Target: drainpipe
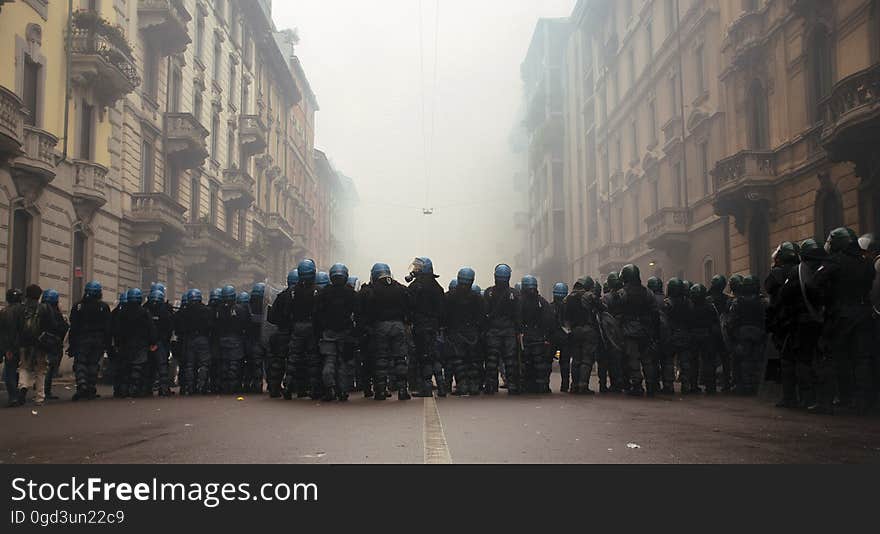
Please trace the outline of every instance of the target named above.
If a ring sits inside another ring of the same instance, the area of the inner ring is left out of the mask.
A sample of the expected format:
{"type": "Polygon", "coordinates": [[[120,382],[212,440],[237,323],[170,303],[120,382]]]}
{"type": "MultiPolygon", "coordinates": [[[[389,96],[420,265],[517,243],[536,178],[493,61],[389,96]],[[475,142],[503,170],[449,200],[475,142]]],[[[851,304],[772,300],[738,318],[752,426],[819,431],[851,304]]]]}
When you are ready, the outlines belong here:
{"type": "Polygon", "coordinates": [[[73,0],[68,0],[68,17],[67,26],[66,49],[65,96],[64,121],[64,127],[63,150],[62,161],[66,161],[68,156],[69,120],[69,114],[71,91],[71,75],[72,53],[72,22],[73,0]]]}

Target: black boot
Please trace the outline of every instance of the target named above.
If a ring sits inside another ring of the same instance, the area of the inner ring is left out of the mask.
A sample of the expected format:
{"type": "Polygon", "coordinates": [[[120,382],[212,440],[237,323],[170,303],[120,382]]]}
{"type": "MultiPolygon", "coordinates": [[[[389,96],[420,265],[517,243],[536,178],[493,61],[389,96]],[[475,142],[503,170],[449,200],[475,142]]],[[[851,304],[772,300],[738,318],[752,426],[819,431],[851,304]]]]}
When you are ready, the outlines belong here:
{"type": "Polygon", "coordinates": [[[20,407],[26,403],[27,393],[27,388],[20,388],[18,394],[18,400],[17,402],[20,407]]]}
{"type": "Polygon", "coordinates": [[[406,380],[398,381],[398,400],[400,401],[411,400],[412,396],[410,394],[408,390],[408,385],[406,380]]]}
{"type": "Polygon", "coordinates": [[[568,378],[563,378],[561,383],[560,392],[563,393],[568,393],[570,387],[570,383],[568,378]]]}
{"type": "Polygon", "coordinates": [[[332,402],[336,397],[334,390],[334,388],[330,387],[324,389],[323,395],[321,399],[323,402],[332,402]]]}
{"type": "Polygon", "coordinates": [[[423,383],[422,387],[413,394],[414,397],[419,398],[427,398],[433,396],[433,390],[431,381],[428,380],[423,383]]]}

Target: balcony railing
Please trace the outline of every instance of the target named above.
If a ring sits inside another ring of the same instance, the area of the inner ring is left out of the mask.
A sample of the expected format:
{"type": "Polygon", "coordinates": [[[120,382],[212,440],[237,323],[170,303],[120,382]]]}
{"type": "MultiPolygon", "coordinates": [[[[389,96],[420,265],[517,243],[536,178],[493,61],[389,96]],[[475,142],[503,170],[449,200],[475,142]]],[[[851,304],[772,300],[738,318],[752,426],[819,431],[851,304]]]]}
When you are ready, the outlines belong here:
{"type": "Polygon", "coordinates": [[[55,150],[58,140],[53,134],[31,126],[23,126],[24,143],[22,153],[14,159],[11,167],[13,180],[20,195],[33,203],[41,194],[47,185],[55,179],[56,173],[57,158],[55,150]]]}
{"type": "Polygon", "coordinates": [[[742,185],[763,182],[772,182],[775,176],[774,156],[772,152],[764,151],[743,151],[735,155],[720,161],[712,172],[715,190],[719,192],[742,185]]]}
{"type": "Polygon", "coordinates": [[[80,220],[89,222],[96,210],[105,205],[107,201],[106,184],[107,168],[94,162],[81,160],[73,160],[74,167],[73,202],[76,213],[80,220]]]}
{"type": "Polygon", "coordinates": [[[188,32],[187,24],[191,20],[191,16],[179,0],[138,0],[138,16],[139,28],[148,39],[157,46],[158,50],[165,56],[183,52],[191,41],[188,32]]]}
{"type": "Polygon", "coordinates": [[[75,12],[71,38],[71,71],[73,82],[94,89],[96,95],[104,104],[111,105],[124,96],[134,90],[140,83],[130,46],[118,28],[111,26],[93,13],[85,11],[75,12]]]}
{"type": "Polygon", "coordinates": [[[255,189],[255,180],[248,173],[238,169],[230,169],[223,172],[223,181],[221,187],[221,192],[224,203],[231,208],[240,209],[245,209],[251,206],[255,200],[254,187],[255,189]]]}
{"type": "Polygon", "coordinates": [[[205,160],[209,154],[206,140],[209,134],[208,130],[190,113],[165,113],[165,124],[166,148],[168,156],[180,169],[185,170],[197,168],[203,165],[205,160]]]}
{"type": "Polygon", "coordinates": [[[295,235],[293,226],[280,214],[276,213],[270,213],[267,217],[267,235],[269,239],[277,243],[293,244],[295,241],[295,235]]]}
{"type": "Polygon", "coordinates": [[[732,49],[732,60],[734,65],[741,66],[747,64],[752,58],[755,53],[761,46],[766,36],[765,25],[765,16],[763,12],[752,11],[745,13],[731,23],[727,32],[727,45],[732,49]]]}
{"type": "Polygon", "coordinates": [[[663,150],[667,153],[669,153],[682,143],[682,120],[680,116],[674,116],[661,127],[664,133],[664,143],[663,150]]]}
{"type": "Polygon", "coordinates": [[[625,252],[626,246],[618,243],[609,243],[599,248],[596,255],[599,266],[608,266],[612,264],[621,264],[626,260],[626,256],[625,252]]]}
{"type": "Polygon", "coordinates": [[[823,102],[825,129],[822,134],[822,142],[832,159],[839,161],[855,161],[877,150],[876,139],[880,129],[880,63],[843,79],[834,86],[829,97],[823,102]]]}
{"type": "Polygon", "coordinates": [[[16,94],[5,87],[0,86],[0,163],[4,160],[19,154],[22,146],[24,136],[23,129],[24,122],[23,107],[23,103],[16,94]]]}
{"type": "Polygon", "coordinates": [[[185,263],[190,266],[210,263],[221,269],[229,267],[229,262],[235,262],[238,258],[236,253],[237,243],[235,239],[226,232],[207,222],[185,224],[185,236],[183,250],[185,263]]]}
{"type": "Polygon", "coordinates": [[[148,244],[162,240],[171,241],[184,234],[184,214],[187,209],[165,193],[135,193],[130,196],[132,200],[130,218],[134,223],[135,242],[139,244],[148,244]]]}
{"type": "Polygon", "coordinates": [[[647,227],[647,243],[653,249],[668,250],[681,245],[686,245],[688,241],[688,229],[691,223],[691,214],[688,209],[673,207],[669,208],[663,208],[645,219],[647,227]]]}

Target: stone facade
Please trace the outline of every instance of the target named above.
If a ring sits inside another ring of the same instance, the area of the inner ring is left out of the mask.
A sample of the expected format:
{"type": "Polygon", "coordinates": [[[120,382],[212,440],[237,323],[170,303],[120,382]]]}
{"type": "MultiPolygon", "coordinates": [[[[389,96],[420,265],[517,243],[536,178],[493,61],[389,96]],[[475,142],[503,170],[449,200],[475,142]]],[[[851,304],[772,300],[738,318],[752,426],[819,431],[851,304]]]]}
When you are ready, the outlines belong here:
{"type": "Polygon", "coordinates": [[[291,266],[303,257],[329,262],[330,185],[318,176],[314,140],[316,100],[287,33],[275,31],[269,0],[214,1],[198,0],[76,0],[71,14],[65,2],[14,2],[0,11],[2,62],[0,80],[0,290],[33,282],[58,289],[65,310],[80,294],[85,280],[100,279],[107,294],[163,280],[174,300],[188,287],[212,288],[229,282],[243,287],[262,280],[281,287],[291,266]]]}

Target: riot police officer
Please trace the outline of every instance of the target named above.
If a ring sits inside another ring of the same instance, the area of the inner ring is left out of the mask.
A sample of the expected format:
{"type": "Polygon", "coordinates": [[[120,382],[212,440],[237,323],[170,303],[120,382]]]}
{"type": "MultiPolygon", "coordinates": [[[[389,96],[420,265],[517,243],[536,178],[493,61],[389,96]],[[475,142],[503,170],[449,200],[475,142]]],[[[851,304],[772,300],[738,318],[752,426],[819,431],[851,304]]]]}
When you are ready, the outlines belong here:
{"type": "Polygon", "coordinates": [[[419,257],[412,262],[409,278],[411,282],[408,288],[410,303],[413,337],[415,347],[414,356],[417,361],[418,374],[420,381],[414,395],[418,397],[432,397],[432,378],[436,378],[439,396],[446,396],[446,390],[438,347],[438,338],[443,311],[444,291],[437,281],[438,276],[434,274],[432,261],[426,257],[419,257]]]}
{"type": "Polygon", "coordinates": [[[210,392],[211,341],[213,334],[213,326],[215,310],[203,303],[203,296],[201,290],[193,289],[188,292],[187,305],[175,318],[177,334],[184,340],[184,355],[182,365],[183,370],[180,390],[182,395],[205,394],[210,392]]]}
{"type": "Polygon", "coordinates": [[[741,395],[752,396],[757,394],[758,390],[759,373],[758,369],[764,349],[765,341],[765,305],[760,293],[759,283],[755,276],[750,275],[743,278],[742,282],[738,286],[729,312],[728,327],[732,333],[734,346],[733,355],[733,363],[736,386],[736,392],[741,395]]]}
{"type": "Polygon", "coordinates": [[[319,290],[316,285],[317,269],[313,260],[307,259],[300,262],[297,269],[300,280],[293,289],[289,310],[289,317],[287,322],[290,326],[290,346],[284,385],[284,398],[290,400],[294,394],[300,399],[310,395],[313,400],[321,399],[321,361],[318,352],[317,339],[313,324],[316,294],[319,290]]]}
{"type": "Polygon", "coordinates": [[[662,392],[662,387],[660,382],[663,375],[664,351],[668,350],[669,333],[668,324],[664,311],[665,294],[664,293],[663,281],[656,277],[650,277],[646,283],[646,286],[653,295],[657,304],[659,316],[659,326],[657,342],[651,347],[654,364],[656,370],[654,388],[655,392],[662,392]]]}
{"type": "Polygon", "coordinates": [[[268,323],[266,316],[267,307],[265,299],[266,287],[265,283],[255,283],[249,295],[247,304],[250,314],[250,321],[245,339],[246,357],[244,367],[243,390],[247,393],[262,393],[266,365],[270,352],[270,339],[275,330],[274,326],[268,323]]]}
{"type": "Polygon", "coordinates": [[[811,286],[820,291],[826,300],[825,325],[821,339],[825,352],[818,368],[820,387],[819,403],[811,411],[823,413],[831,413],[830,399],[833,395],[835,380],[841,404],[845,406],[852,403],[859,414],[864,414],[870,406],[873,389],[871,348],[873,334],[872,309],[869,297],[875,277],[874,267],[863,255],[854,232],[845,228],[839,228],[832,231],[828,237],[826,247],[829,257],[816,272],[811,286]]]}
{"type": "Polygon", "coordinates": [[[148,378],[149,352],[157,351],[158,335],[155,324],[149,313],[142,305],[143,297],[142,291],[138,288],[128,289],[126,302],[123,306],[118,317],[118,331],[114,332],[122,363],[122,371],[123,382],[119,385],[118,396],[125,397],[139,397],[144,395],[152,385],[148,378]]]}
{"type": "Polygon", "coordinates": [[[712,349],[720,360],[722,368],[721,387],[723,392],[730,392],[732,384],[730,353],[724,338],[724,323],[729,312],[730,298],[725,292],[727,285],[727,278],[722,275],[716,275],[711,278],[707,301],[713,309],[717,320],[712,325],[711,339],[712,349]]]}
{"type": "Polygon", "coordinates": [[[484,390],[486,394],[495,394],[498,390],[498,370],[499,362],[503,361],[508,389],[508,394],[518,394],[522,385],[522,369],[517,357],[517,339],[521,332],[520,298],[510,286],[511,268],[505,264],[499,264],[494,271],[495,285],[487,289],[484,299],[486,308],[485,333],[486,356],[484,370],[484,390]]]}
{"type": "Polygon", "coordinates": [[[47,400],[55,400],[59,398],[52,394],[53,379],[59,368],[63,350],[63,343],[69,329],[69,325],[59,307],[59,294],[57,290],[49,288],[43,292],[41,303],[45,305],[48,311],[54,318],[44,331],[43,338],[40,343],[41,348],[47,356],[48,364],[44,380],[44,395],[47,400]]]}
{"type": "Polygon", "coordinates": [[[551,304],[551,309],[553,321],[550,337],[550,351],[551,355],[558,353],[561,379],[561,383],[560,392],[568,393],[570,389],[571,380],[571,354],[569,350],[569,333],[564,321],[565,315],[564,301],[570,292],[567,284],[560,282],[554,285],[553,290],[553,301],[551,304]]]}
{"type": "Polygon", "coordinates": [[[642,285],[638,267],[630,264],[625,266],[620,272],[620,280],[624,285],[620,292],[620,321],[625,341],[625,352],[628,369],[628,377],[630,381],[629,393],[634,396],[640,396],[644,393],[653,397],[656,379],[652,346],[656,346],[659,324],[659,314],[654,295],[642,285]],[[644,376],[644,390],[642,386],[642,376],[644,376]]]}
{"type": "Polygon", "coordinates": [[[409,297],[405,287],[393,279],[391,270],[387,264],[377,263],[371,270],[371,284],[362,296],[363,316],[370,329],[375,347],[374,376],[375,400],[380,401],[385,400],[388,396],[389,375],[393,373],[397,377],[398,400],[409,400],[411,396],[407,388],[406,335],[406,324],[409,314],[409,297]]]}
{"type": "Polygon", "coordinates": [[[215,311],[213,321],[220,368],[218,375],[220,393],[229,394],[239,392],[241,387],[241,374],[244,357],[244,341],[250,322],[250,314],[247,306],[237,302],[237,295],[234,286],[228,285],[222,288],[220,302],[215,311]]]}
{"type": "Polygon", "coordinates": [[[102,299],[103,294],[101,284],[95,281],[86,283],[83,299],[72,307],[70,318],[69,353],[74,359],[74,372],[76,379],[76,389],[72,400],[97,398],[97,382],[100,364],[105,351],[110,347],[111,337],[111,309],[102,299]]]}
{"type": "Polygon", "coordinates": [[[267,314],[267,322],[274,327],[274,331],[269,338],[270,355],[267,370],[267,385],[270,398],[278,398],[282,396],[282,383],[289,358],[292,310],[293,292],[299,281],[299,272],[295,269],[287,274],[287,288],[277,295],[267,314]]]}
{"type": "Polygon", "coordinates": [[[173,315],[165,301],[165,295],[160,286],[158,286],[150,292],[148,301],[144,307],[149,313],[157,331],[157,349],[149,353],[148,378],[150,385],[145,394],[152,395],[152,384],[158,380],[158,396],[166,397],[171,395],[169,371],[169,359],[171,338],[173,333],[173,315]]]}
{"type": "Polygon", "coordinates": [[[553,321],[552,306],[539,294],[538,281],[534,276],[528,275],[522,278],[522,293],[520,299],[520,323],[517,329],[521,334],[521,344],[523,351],[521,366],[522,372],[521,385],[521,391],[542,394],[551,393],[549,382],[553,356],[549,351],[551,334],[553,327],[553,321]]]}
{"type": "MultiPolygon", "coordinates": [[[[699,283],[693,285],[690,291],[693,313],[693,319],[690,330],[694,368],[699,367],[700,372],[699,376],[707,394],[712,395],[717,392],[716,359],[715,345],[712,336],[717,324],[717,315],[711,303],[707,301],[708,293],[706,287],[699,283]]],[[[693,391],[699,391],[698,387],[693,391]]]]}
{"type": "Polygon", "coordinates": [[[348,268],[343,264],[334,264],[329,271],[330,285],[318,293],[316,300],[315,321],[316,335],[320,337],[319,348],[322,360],[322,378],[324,391],[323,400],[328,402],[334,400],[347,401],[352,387],[351,378],[354,363],[351,342],[357,311],[358,299],[354,289],[347,284],[349,276],[348,268]]]}
{"type": "MultiPolygon", "coordinates": [[[[571,293],[564,300],[564,320],[566,327],[571,333],[569,338],[572,361],[572,382],[570,391],[575,394],[593,394],[590,383],[593,365],[603,341],[601,334],[600,315],[606,311],[606,307],[600,296],[595,291],[597,285],[591,277],[587,276],[580,279],[576,282],[571,293]]],[[[601,382],[604,377],[600,376],[600,391],[607,391],[606,386],[601,382]]],[[[611,351],[611,347],[606,347],[604,351],[611,351]]]]}
{"type": "MultiPolygon", "coordinates": [[[[611,385],[608,391],[617,392],[629,389],[628,366],[625,360],[624,347],[615,347],[611,344],[607,344],[602,347],[599,360],[600,391],[603,383],[602,377],[607,375],[611,385]]],[[[602,300],[608,313],[620,324],[622,317],[622,311],[620,293],[623,285],[617,272],[611,272],[606,277],[606,281],[603,290],[602,300]]]]}
{"type": "Polygon", "coordinates": [[[475,272],[469,266],[459,270],[455,286],[445,295],[443,323],[446,333],[447,350],[449,354],[448,364],[453,370],[456,386],[454,394],[460,396],[479,395],[482,375],[478,358],[478,345],[485,318],[483,300],[470,291],[475,279],[475,272]]]}

